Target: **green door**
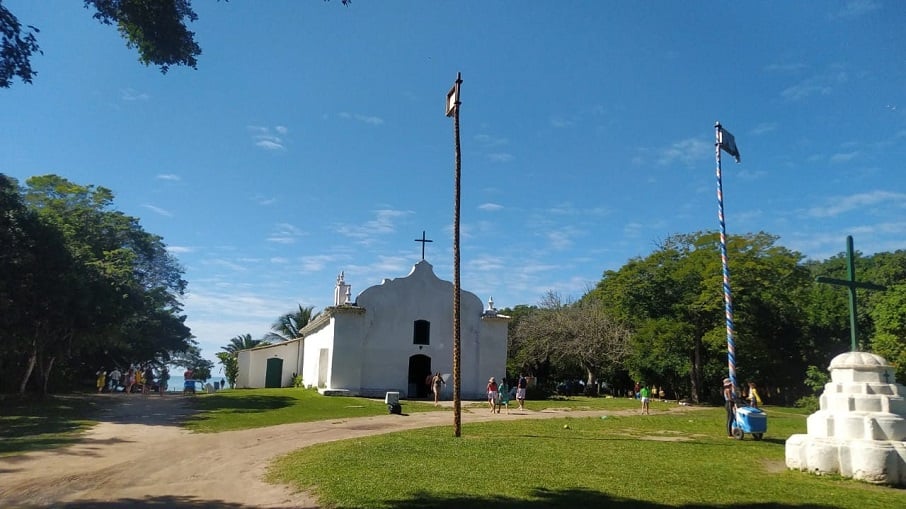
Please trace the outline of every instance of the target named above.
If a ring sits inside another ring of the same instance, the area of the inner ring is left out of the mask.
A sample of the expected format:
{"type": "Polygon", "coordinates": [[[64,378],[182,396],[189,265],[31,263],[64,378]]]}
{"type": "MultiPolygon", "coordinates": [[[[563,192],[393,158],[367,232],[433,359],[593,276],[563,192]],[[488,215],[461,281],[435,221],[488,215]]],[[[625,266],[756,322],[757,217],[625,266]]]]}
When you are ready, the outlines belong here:
{"type": "Polygon", "coordinates": [[[265,381],[265,388],[280,388],[281,386],[283,359],[277,358],[268,358],[267,363],[265,381]]]}

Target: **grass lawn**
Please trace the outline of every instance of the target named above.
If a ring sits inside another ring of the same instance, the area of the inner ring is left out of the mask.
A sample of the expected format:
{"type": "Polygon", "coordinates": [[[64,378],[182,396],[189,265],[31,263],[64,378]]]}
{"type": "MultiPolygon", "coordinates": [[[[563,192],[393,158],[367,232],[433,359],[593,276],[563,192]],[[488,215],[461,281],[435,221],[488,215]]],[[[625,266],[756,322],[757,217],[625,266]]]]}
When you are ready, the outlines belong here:
{"type": "Polygon", "coordinates": [[[20,400],[14,397],[0,399],[0,456],[4,456],[42,449],[61,447],[78,441],[81,433],[96,423],[88,417],[97,412],[97,404],[90,399],[77,396],[51,396],[38,400],[20,400]]]}
{"type": "MultiPolygon", "coordinates": [[[[746,508],[750,507],[843,508],[906,507],[906,490],[874,486],[833,476],[820,477],[785,469],[785,440],[790,434],[806,432],[804,412],[768,406],[768,430],[763,441],[727,439],[724,435],[725,416],[723,408],[698,409],[688,412],[661,413],[653,404],[654,415],[610,416],[606,418],[566,418],[550,420],[510,420],[464,425],[461,438],[453,438],[451,427],[430,428],[324,444],[296,451],[278,460],[269,470],[268,479],[315,492],[326,507],[415,509],[420,508],[488,508],[492,509],[605,507],[654,509],[659,507],[746,508]]],[[[592,400],[604,404],[635,405],[632,400],[592,400]]],[[[529,402],[548,406],[552,402],[529,402]]]]}
{"type": "MultiPolygon", "coordinates": [[[[201,395],[193,400],[193,404],[200,412],[189,419],[185,426],[193,432],[214,432],[261,427],[282,424],[379,415],[388,413],[387,407],[382,400],[353,397],[326,397],[318,394],[317,389],[285,388],[281,389],[269,389],[229,390],[212,394],[201,395]]],[[[404,413],[445,410],[434,407],[432,403],[402,401],[404,413]]]]}

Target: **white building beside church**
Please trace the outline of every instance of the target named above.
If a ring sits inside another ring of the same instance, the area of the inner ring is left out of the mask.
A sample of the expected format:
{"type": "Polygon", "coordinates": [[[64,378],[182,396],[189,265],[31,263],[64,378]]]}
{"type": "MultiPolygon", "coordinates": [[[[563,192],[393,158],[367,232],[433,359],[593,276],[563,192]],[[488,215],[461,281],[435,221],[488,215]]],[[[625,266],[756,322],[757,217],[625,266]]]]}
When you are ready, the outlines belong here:
{"type": "MultiPolygon", "coordinates": [[[[284,387],[290,385],[293,373],[301,373],[306,387],[317,387],[322,393],[382,397],[389,391],[398,391],[403,398],[427,397],[430,392],[426,380],[432,373],[439,372],[446,375],[452,373],[453,343],[453,284],[438,278],[429,263],[423,260],[416,264],[407,276],[384,281],[363,291],[351,302],[351,288],[340,273],[334,292],[334,306],[328,308],[302,330],[302,338],[239,352],[237,388],[284,387]]],[[[460,345],[461,398],[466,399],[484,399],[488,380],[492,376],[499,378],[505,374],[508,317],[498,315],[491,299],[486,310],[477,295],[461,290],[460,307],[461,324],[460,345]]],[[[452,379],[447,375],[446,395],[452,393],[452,379]]]]}

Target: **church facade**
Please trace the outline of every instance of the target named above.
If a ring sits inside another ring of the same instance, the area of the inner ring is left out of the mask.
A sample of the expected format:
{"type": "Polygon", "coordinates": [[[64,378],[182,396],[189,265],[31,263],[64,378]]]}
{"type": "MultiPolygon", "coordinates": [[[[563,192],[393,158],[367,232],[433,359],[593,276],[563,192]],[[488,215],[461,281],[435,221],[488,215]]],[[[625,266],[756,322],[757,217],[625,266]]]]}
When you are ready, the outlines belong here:
{"type": "MultiPolygon", "coordinates": [[[[443,392],[446,399],[452,395],[453,323],[453,284],[437,278],[430,263],[421,260],[406,277],[388,279],[363,291],[350,303],[351,291],[342,274],[337,279],[334,295],[334,306],[328,308],[301,331],[302,337],[291,341],[244,350],[239,353],[238,387],[284,387],[290,385],[293,374],[301,374],[304,386],[317,387],[323,394],[383,397],[386,392],[396,391],[404,398],[428,397],[430,389],[426,381],[432,373],[441,372],[448,383],[443,392]]],[[[461,398],[466,399],[484,399],[488,379],[493,376],[499,378],[505,374],[508,318],[497,313],[491,299],[486,310],[477,295],[460,290],[460,348],[461,398]]]]}

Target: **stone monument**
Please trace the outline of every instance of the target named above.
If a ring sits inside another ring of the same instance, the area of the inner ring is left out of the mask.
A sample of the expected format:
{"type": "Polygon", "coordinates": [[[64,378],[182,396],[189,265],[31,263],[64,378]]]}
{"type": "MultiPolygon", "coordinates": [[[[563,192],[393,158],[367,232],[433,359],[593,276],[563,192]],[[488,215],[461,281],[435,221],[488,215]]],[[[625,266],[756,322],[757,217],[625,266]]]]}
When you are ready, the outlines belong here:
{"type": "Polygon", "coordinates": [[[853,351],[839,355],[832,360],[830,366],[831,379],[820,398],[820,410],[807,418],[807,434],[792,435],[786,442],[785,454],[787,467],[817,474],[836,474],[872,483],[906,486],[906,392],[906,386],[896,383],[893,368],[880,356],[870,353],[853,351]]]}
{"type": "Polygon", "coordinates": [[[906,387],[896,382],[892,367],[879,355],[857,351],[856,289],[885,290],[883,286],[856,280],[852,237],[847,235],[847,280],[819,276],[815,281],[846,287],[849,293],[851,351],[834,357],[829,367],[831,378],[819,400],[819,410],[807,418],[807,434],[792,435],[786,442],[785,454],[787,467],[819,474],[833,473],[872,483],[906,486],[906,387]]]}

